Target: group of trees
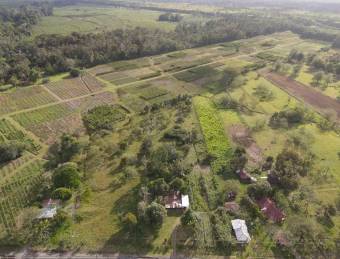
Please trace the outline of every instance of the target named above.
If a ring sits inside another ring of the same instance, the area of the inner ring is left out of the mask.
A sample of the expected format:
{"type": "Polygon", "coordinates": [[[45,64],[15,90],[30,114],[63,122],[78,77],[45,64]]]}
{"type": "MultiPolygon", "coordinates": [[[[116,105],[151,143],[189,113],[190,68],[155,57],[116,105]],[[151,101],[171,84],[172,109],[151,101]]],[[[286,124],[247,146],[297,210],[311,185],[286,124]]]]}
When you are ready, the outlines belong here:
{"type": "Polygon", "coordinates": [[[25,149],[25,145],[23,143],[15,141],[10,141],[8,142],[0,143],[0,165],[4,163],[8,162],[17,158],[20,157],[25,149]]]}
{"type": "Polygon", "coordinates": [[[162,13],[159,17],[159,21],[178,22],[180,22],[183,18],[183,16],[179,14],[167,13],[163,14],[162,13]]]}
{"type": "MultiPolygon", "coordinates": [[[[272,16],[249,15],[245,13],[231,13],[206,22],[183,22],[178,24],[175,31],[169,32],[153,29],[144,28],[122,29],[100,33],[89,33],[85,34],[75,33],[68,35],[41,35],[32,40],[26,40],[22,37],[14,37],[14,41],[9,35],[14,34],[26,35],[15,28],[9,26],[3,34],[6,40],[0,41],[0,53],[3,58],[0,62],[0,83],[9,83],[15,85],[32,83],[42,75],[48,75],[68,71],[75,67],[88,67],[117,60],[127,59],[167,52],[185,48],[246,38],[289,30],[297,33],[305,37],[333,41],[337,36],[326,34],[311,29],[306,25],[299,25],[283,16],[276,17],[272,16]]],[[[48,4],[47,7],[38,5],[32,7],[36,16],[52,14],[52,9],[48,4]]],[[[22,15],[28,18],[19,18],[20,22],[28,20],[33,24],[39,19],[31,19],[31,12],[22,11],[22,15]]],[[[16,9],[10,12],[20,12],[16,9]]],[[[166,15],[170,19],[172,15],[166,15]]]]}

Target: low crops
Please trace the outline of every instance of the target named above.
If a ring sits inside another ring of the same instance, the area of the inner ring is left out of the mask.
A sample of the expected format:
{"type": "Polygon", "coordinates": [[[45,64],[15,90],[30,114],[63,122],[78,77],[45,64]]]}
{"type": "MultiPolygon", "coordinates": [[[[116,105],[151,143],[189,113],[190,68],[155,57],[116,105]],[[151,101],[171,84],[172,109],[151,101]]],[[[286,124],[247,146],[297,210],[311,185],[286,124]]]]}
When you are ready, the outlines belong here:
{"type": "Polygon", "coordinates": [[[209,99],[202,97],[194,97],[194,103],[195,109],[201,128],[207,147],[208,153],[215,158],[212,164],[212,168],[214,172],[219,172],[228,166],[229,161],[232,153],[232,149],[229,141],[225,134],[223,126],[219,117],[218,112],[213,105],[213,104],[209,99]]]}

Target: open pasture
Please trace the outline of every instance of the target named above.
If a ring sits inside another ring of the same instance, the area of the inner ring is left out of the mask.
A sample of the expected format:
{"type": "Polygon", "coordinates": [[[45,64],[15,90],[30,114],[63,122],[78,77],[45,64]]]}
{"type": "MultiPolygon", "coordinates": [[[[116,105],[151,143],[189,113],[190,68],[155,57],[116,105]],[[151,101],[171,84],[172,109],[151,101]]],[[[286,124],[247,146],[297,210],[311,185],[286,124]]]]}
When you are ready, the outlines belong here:
{"type": "Polygon", "coordinates": [[[85,33],[90,32],[98,33],[99,32],[125,28],[132,28],[140,26],[151,28],[157,28],[167,30],[173,30],[176,25],[175,23],[165,22],[159,22],[158,17],[163,12],[122,8],[117,8],[110,6],[98,6],[72,5],[74,6],[55,7],[53,16],[43,17],[42,21],[33,28],[33,35],[36,36],[42,34],[68,34],[72,32],[81,32],[85,33]]]}
{"type": "Polygon", "coordinates": [[[66,79],[51,83],[47,84],[46,87],[52,92],[60,98],[63,99],[68,99],[85,95],[95,92],[101,89],[103,85],[100,81],[99,81],[94,77],[87,74],[85,75],[71,79],[66,79]]]}
{"type": "Polygon", "coordinates": [[[25,109],[33,108],[39,106],[51,103],[56,101],[56,98],[49,94],[43,87],[39,86],[31,86],[33,87],[17,88],[5,93],[0,93],[0,115],[4,115],[10,113],[25,109]]]}

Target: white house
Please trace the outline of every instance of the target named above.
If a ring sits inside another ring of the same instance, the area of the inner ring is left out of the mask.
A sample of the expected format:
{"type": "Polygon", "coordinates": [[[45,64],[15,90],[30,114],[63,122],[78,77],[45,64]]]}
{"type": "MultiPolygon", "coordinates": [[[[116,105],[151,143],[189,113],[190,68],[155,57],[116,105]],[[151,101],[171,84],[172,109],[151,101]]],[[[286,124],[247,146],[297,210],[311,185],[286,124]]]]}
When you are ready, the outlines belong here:
{"type": "Polygon", "coordinates": [[[251,239],[249,234],[248,231],[247,226],[244,220],[238,219],[236,219],[231,221],[233,229],[235,233],[237,241],[244,243],[249,243],[251,239]]]}

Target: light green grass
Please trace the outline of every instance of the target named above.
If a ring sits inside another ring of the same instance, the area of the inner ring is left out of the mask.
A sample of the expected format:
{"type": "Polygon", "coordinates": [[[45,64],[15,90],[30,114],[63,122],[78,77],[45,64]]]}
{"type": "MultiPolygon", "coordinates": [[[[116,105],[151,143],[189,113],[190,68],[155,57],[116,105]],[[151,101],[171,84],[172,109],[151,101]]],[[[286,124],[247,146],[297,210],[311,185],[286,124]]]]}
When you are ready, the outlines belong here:
{"type": "Polygon", "coordinates": [[[54,16],[43,17],[41,22],[33,28],[33,34],[34,36],[42,34],[68,34],[72,32],[98,32],[118,29],[139,27],[158,28],[166,30],[173,30],[177,23],[159,22],[158,18],[161,13],[157,11],[139,10],[122,8],[76,5],[78,6],[72,6],[58,7],[54,8],[54,16]]]}

